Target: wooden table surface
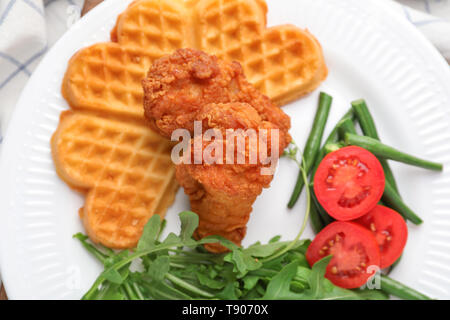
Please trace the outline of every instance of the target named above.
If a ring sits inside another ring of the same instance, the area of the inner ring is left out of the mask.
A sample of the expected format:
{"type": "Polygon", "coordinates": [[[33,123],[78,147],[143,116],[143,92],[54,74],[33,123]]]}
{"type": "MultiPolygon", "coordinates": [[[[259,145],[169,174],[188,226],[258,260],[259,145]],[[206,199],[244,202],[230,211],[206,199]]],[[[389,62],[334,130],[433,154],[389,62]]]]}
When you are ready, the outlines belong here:
{"type": "MultiPolygon", "coordinates": [[[[81,12],[81,16],[82,16],[88,12],[90,10],[103,1],[104,0],[85,0],[84,5],[81,12]]],[[[4,288],[3,283],[0,290],[0,300],[8,300],[6,292],[4,288]]]]}
{"type": "Polygon", "coordinates": [[[0,300],[6,300],[8,299],[4,288],[2,284],[0,292],[0,300]]]}

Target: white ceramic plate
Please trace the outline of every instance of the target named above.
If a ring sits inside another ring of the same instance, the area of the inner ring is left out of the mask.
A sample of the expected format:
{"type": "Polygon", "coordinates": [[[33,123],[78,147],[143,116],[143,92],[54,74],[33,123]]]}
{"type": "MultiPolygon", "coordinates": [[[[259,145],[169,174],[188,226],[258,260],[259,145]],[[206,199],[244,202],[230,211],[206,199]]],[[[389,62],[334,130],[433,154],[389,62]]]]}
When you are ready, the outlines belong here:
{"type": "MultiPolygon", "coordinates": [[[[129,1],[111,0],[103,3],[75,25],[49,52],[31,78],[18,104],[3,146],[0,173],[0,261],[2,275],[9,297],[13,299],[79,299],[88,288],[101,270],[101,266],[71,236],[78,231],[83,231],[77,212],[83,203],[83,197],[72,191],[56,175],[50,155],[49,140],[58,123],[59,113],[68,107],[60,93],[60,85],[68,60],[77,49],[96,42],[106,40],[118,14],[125,9],[129,1]]],[[[323,46],[330,71],[328,78],[320,88],[334,96],[327,132],[349,107],[349,102],[357,98],[364,97],[373,111],[382,139],[386,142],[420,156],[450,164],[450,76],[449,67],[432,46],[407,22],[386,10],[384,1],[336,0],[269,0],[269,26],[288,22],[307,28],[317,36],[323,46]]],[[[450,298],[450,172],[434,173],[408,166],[392,164],[404,198],[425,221],[420,227],[410,226],[410,236],[402,261],[391,275],[397,279],[435,298],[450,298]]],[[[284,239],[292,239],[297,232],[304,214],[304,196],[291,212],[285,208],[298,172],[296,166],[285,158],[280,164],[277,174],[270,189],[265,190],[255,203],[244,246],[259,240],[265,241],[280,233],[284,239]]],[[[309,96],[293,103],[283,109],[292,117],[292,136],[301,146],[306,139],[316,107],[318,90],[309,96]]],[[[179,228],[177,213],[188,207],[188,202],[181,189],[167,215],[169,232],[179,228]]],[[[312,237],[312,232],[308,229],[304,237],[312,237]]]]}

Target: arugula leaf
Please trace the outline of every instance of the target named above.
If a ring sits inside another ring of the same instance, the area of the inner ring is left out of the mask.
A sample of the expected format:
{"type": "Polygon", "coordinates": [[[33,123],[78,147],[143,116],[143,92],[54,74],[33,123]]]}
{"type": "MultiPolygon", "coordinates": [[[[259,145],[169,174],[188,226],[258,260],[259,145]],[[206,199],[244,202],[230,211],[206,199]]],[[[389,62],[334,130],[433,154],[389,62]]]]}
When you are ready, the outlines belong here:
{"type": "Polygon", "coordinates": [[[321,298],[324,294],[323,281],[324,283],[326,269],[329,263],[333,256],[327,256],[318,261],[312,266],[312,270],[308,280],[309,280],[310,291],[310,295],[315,299],[321,298]]]}
{"type": "Polygon", "coordinates": [[[299,165],[300,165],[297,159],[297,154],[299,151],[299,147],[294,143],[296,142],[292,141],[291,142],[288,147],[284,150],[282,156],[289,158],[293,160],[299,165]]]}
{"type": "Polygon", "coordinates": [[[234,272],[235,267],[234,265],[230,263],[231,264],[224,264],[220,272],[221,277],[225,279],[228,282],[232,282],[236,281],[237,276],[236,275],[235,270],[234,272]]]}
{"type": "Polygon", "coordinates": [[[295,260],[298,261],[299,265],[300,266],[308,269],[309,271],[310,269],[310,267],[308,262],[304,254],[294,251],[290,252],[288,252],[286,256],[286,261],[291,262],[295,260]]]}
{"type": "Polygon", "coordinates": [[[296,279],[308,285],[309,287],[310,281],[310,277],[312,272],[311,269],[302,266],[298,266],[296,275],[296,279]]]}
{"type": "Polygon", "coordinates": [[[214,289],[221,289],[225,287],[226,283],[222,281],[219,281],[209,277],[203,273],[198,271],[194,274],[196,274],[197,278],[201,284],[209,288],[214,289]]]}
{"type": "Polygon", "coordinates": [[[242,252],[237,249],[228,254],[224,257],[224,261],[226,261],[233,264],[233,267],[234,265],[233,271],[238,272],[241,274],[243,274],[247,271],[246,268],[245,264],[243,260],[242,252]]]}
{"type": "MultiPolygon", "coordinates": [[[[261,295],[262,296],[259,292],[259,288],[257,284],[255,287],[250,290],[241,297],[244,300],[254,300],[261,299],[261,295]]],[[[264,289],[263,290],[264,292],[264,289]]]]}
{"type": "Polygon", "coordinates": [[[278,236],[275,236],[269,240],[269,244],[270,243],[278,242],[281,238],[281,235],[276,235],[278,236]]]}
{"type": "Polygon", "coordinates": [[[181,223],[180,239],[184,242],[191,240],[194,232],[197,228],[199,223],[199,219],[198,215],[193,212],[189,211],[184,211],[179,214],[179,216],[181,223]]]}
{"type": "Polygon", "coordinates": [[[241,249],[235,249],[229,254],[224,257],[224,260],[230,262],[236,267],[233,269],[239,272],[237,276],[239,278],[243,277],[248,271],[256,270],[262,266],[262,263],[252,256],[241,249]]]}
{"type": "Polygon", "coordinates": [[[268,285],[265,293],[262,299],[271,300],[280,299],[287,300],[300,299],[302,294],[295,293],[290,290],[290,285],[292,280],[297,272],[298,262],[294,261],[285,266],[277,275],[272,278],[268,285]]]}
{"type": "Polygon", "coordinates": [[[267,261],[263,261],[263,265],[265,269],[266,268],[272,269],[278,271],[280,271],[287,261],[286,262],[287,254],[287,253],[284,254],[272,260],[267,261]]]}
{"type": "Polygon", "coordinates": [[[91,244],[87,242],[88,238],[87,236],[80,233],[78,233],[72,236],[75,238],[79,240],[85,249],[89,251],[92,254],[100,261],[103,263],[105,263],[105,261],[108,256],[104,253],[102,252],[91,244]]]}
{"type": "Polygon", "coordinates": [[[105,279],[115,284],[122,284],[124,280],[122,276],[117,270],[113,269],[104,270],[106,271],[102,273],[102,274],[105,279]]]}
{"type": "Polygon", "coordinates": [[[179,236],[178,236],[172,232],[168,234],[168,235],[162,243],[164,245],[173,245],[174,247],[177,246],[182,246],[182,241],[179,236]]]}
{"type": "MultiPolygon", "coordinates": [[[[344,289],[334,285],[329,280],[324,277],[327,267],[332,256],[328,256],[316,262],[311,269],[300,267],[298,268],[296,277],[299,278],[307,279],[309,284],[309,289],[303,293],[301,299],[343,300],[377,299],[383,299],[384,297],[382,294],[374,292],[358,291],[344,289]]],[[[375,289],[370,291],[376,291],[375,289]]]]}
{"type": "Polygon", "coordinates": [[[244,283],[244,289],[248,290],[252,290],[255,287],[258,282],[260,278],[259,276],[249,275],[247,275],[242,279],[244,283]]]}
{"type": "Polygon", "coordinates": [[[170,268],[170,261],[169,256],[158,256],[150,265],[147,271],[147,273],[150,277],[152,279],[156,281],[162,281],[167,273],[169,272],[170,268]]]}
{"type": "Polygon", "coordinates": [[[160,217],[161,216],[154,214],[150,219],[144,227],[142,235],[138,243],[137,248],[138,251],[142,251],[153,248],[157,239],[160,229],[161,222],[160,217]]]}
{"type": "Polygon", "coordinates": [[[246,265],[246,269],[249,271],[257,270],[258,269],[262,266],[262,262],[256,258],[248,254],[243,253],[244,262],[246,265]]]}
{"type": "Polygon", "coordinates": [[[210,278],[214,278],[218,275],[218,271],[213,268],[215,267],[211,266],[208,266],[207,270],[208,269],[206,273],[207,273],[210,278]]]}
{"type": "Polygon", "coordinates": [[[254,257],[261,257],[259,258],[267,257],[271,255],[282,248],[286,246],[288,244],[285,242],[268,242],[270,243],[264,245],[260,244],[258,244],[251,246],[246,249],[244,249],[244,252],[254,257]]]}
{"type": "Polygon", "coordinates": [[[125,258],[129,255],[129,251],[127,250],[123,250],[116,254],[113,254],[108,257],[104,260],[104,264],[106,269],[115,264],[119,262],[125,258]]]}
{"type": "Polygon", "coordinates": [[[160,228],[157,236],[157,240],[159,240],[166,226],[167,222],[166,218],[165,220],[164,218],[161,222],[160,228]]]}
{"type": "Polygon", "coordinates": [[[239,298],[236,296],[235,287],[235,283],[234,281],[228,283],[223,290],[218,293],[217,296],[219,299],[230,300],[236,300],[239,298]]]}
{"type": "Polygon", "coordinates": [[[305,240],[300,240],[293,246],[292,250],[298,251],[299,253],[306,254],[306,252],[308,248],[311,243],[311,240],[309,239],[303,239],[305,240]]]}
{"type": "Polygon", "coordinates": [[[123,292],[125,291],[120,290],[120,285],[107,283],[109,284],[106,285],[98,291],[98,294],[96,298],[98,300],[124,300],[127,298],[125,293],[123,292]]]}
{"type": "Polygon", "coordinates": [[[351,290],[341,288],[337,286],[336,286],[327,279],[323,279],[323,290],[320,299],[325,300],[361,300],[361,298],[358,294],[351,290]]]}

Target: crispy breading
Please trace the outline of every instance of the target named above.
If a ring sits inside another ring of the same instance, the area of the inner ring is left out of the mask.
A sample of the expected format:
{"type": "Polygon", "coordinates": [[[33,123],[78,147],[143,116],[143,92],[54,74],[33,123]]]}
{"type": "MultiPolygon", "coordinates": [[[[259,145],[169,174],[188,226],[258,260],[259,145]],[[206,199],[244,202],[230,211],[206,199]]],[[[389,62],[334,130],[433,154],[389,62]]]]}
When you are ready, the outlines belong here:
{"type": "MultiPolygon", "coordinates": [[[[217,134],[209,141],[200,136],[192,137],[190,152],[182,155],[191,159],[176,166],[176,178],[190,199],[191,209],[199,215],[200,221],[195,236],[201,238],[210,235],[220,235],[239,245],[246,232],[246,226],[254,202],[263,189],[269,187],[274,174],[261,174],[261,169],[269,167],[271,163],[266,160],[275,152],[277,159],[291,139],[288,131],[290,127],[290,118],[279,108],[247,82],[238,62],[228,63],[193,49],[181,49],[170,55],[155,61],[143,83],[145,94],[144,104],[146,117],[152,126],[165,136],[169,138],[174,130],[181,128],[194,132],[194,121],[200,121],[203,132],[212,128],[217,134]],[[193,163],[196,140],[201,147],[202,153],[213,144],[222,148],[221,163],[207,163],[204,158],[200,164],[193,163]],[[229,129],[243,129],[234,132],[237,142],[239,137],[245,142],[244,148],[239,148],[237,143],[232,145],[233,163],[227,163],[227,149],[229,142],[226,135],[229,129]],[[259,143],[254,144],[245,131],[252,128],[258,140],[264,139],[268,148],[261,157],[259,143]],[[277,129],[278,140],[272,145],[273,134],[272,129],[277,129]],[[245,163],[236,163],[239,152],[243,158],[245,163]],[[257,162],[249,161],[252,154],[257,154],[257,162]],[[274,144],[276,149],[272,150],[274,144]]],[[[214,252],[221,252],[227,249],[219,245],[206,245],[207,249],[214,252]]]]}
{"type": "MultiPolygon", "coordinates": [[[[213,103],[245,102],[255,108],[263,120],[272,122],[280,129],[286,132],[290,129],[290,118],[266,96],[253,87],[246,79],[241,66],[238,62],[227,62],[198,50],[190,49],[178,49],[171,55],[165,56],[155,61],[149,71],[147,77],[143,82],[145,116],[162,135],[170,137],[172,131],[178,128],[184,128],[193,131],[193,120],[197,112],[206,104],[213,103]]],[[[286,139],[290,140],[290,136],[286,134],[286,139]]]]}

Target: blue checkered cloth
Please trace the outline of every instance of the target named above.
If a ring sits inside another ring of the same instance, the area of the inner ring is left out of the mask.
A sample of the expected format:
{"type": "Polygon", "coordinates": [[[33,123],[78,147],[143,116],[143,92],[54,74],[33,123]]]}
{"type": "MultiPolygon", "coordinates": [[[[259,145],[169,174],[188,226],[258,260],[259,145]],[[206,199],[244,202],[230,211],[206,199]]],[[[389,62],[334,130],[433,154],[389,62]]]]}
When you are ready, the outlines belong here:
{"type": "Polygon", "coordinates": [[[0,0],[0,144],[3,139],[4,133],[17,100],[23,88],[42,57],[55,41],[75,22],[79,19],[83,0],[0,0]]]}

